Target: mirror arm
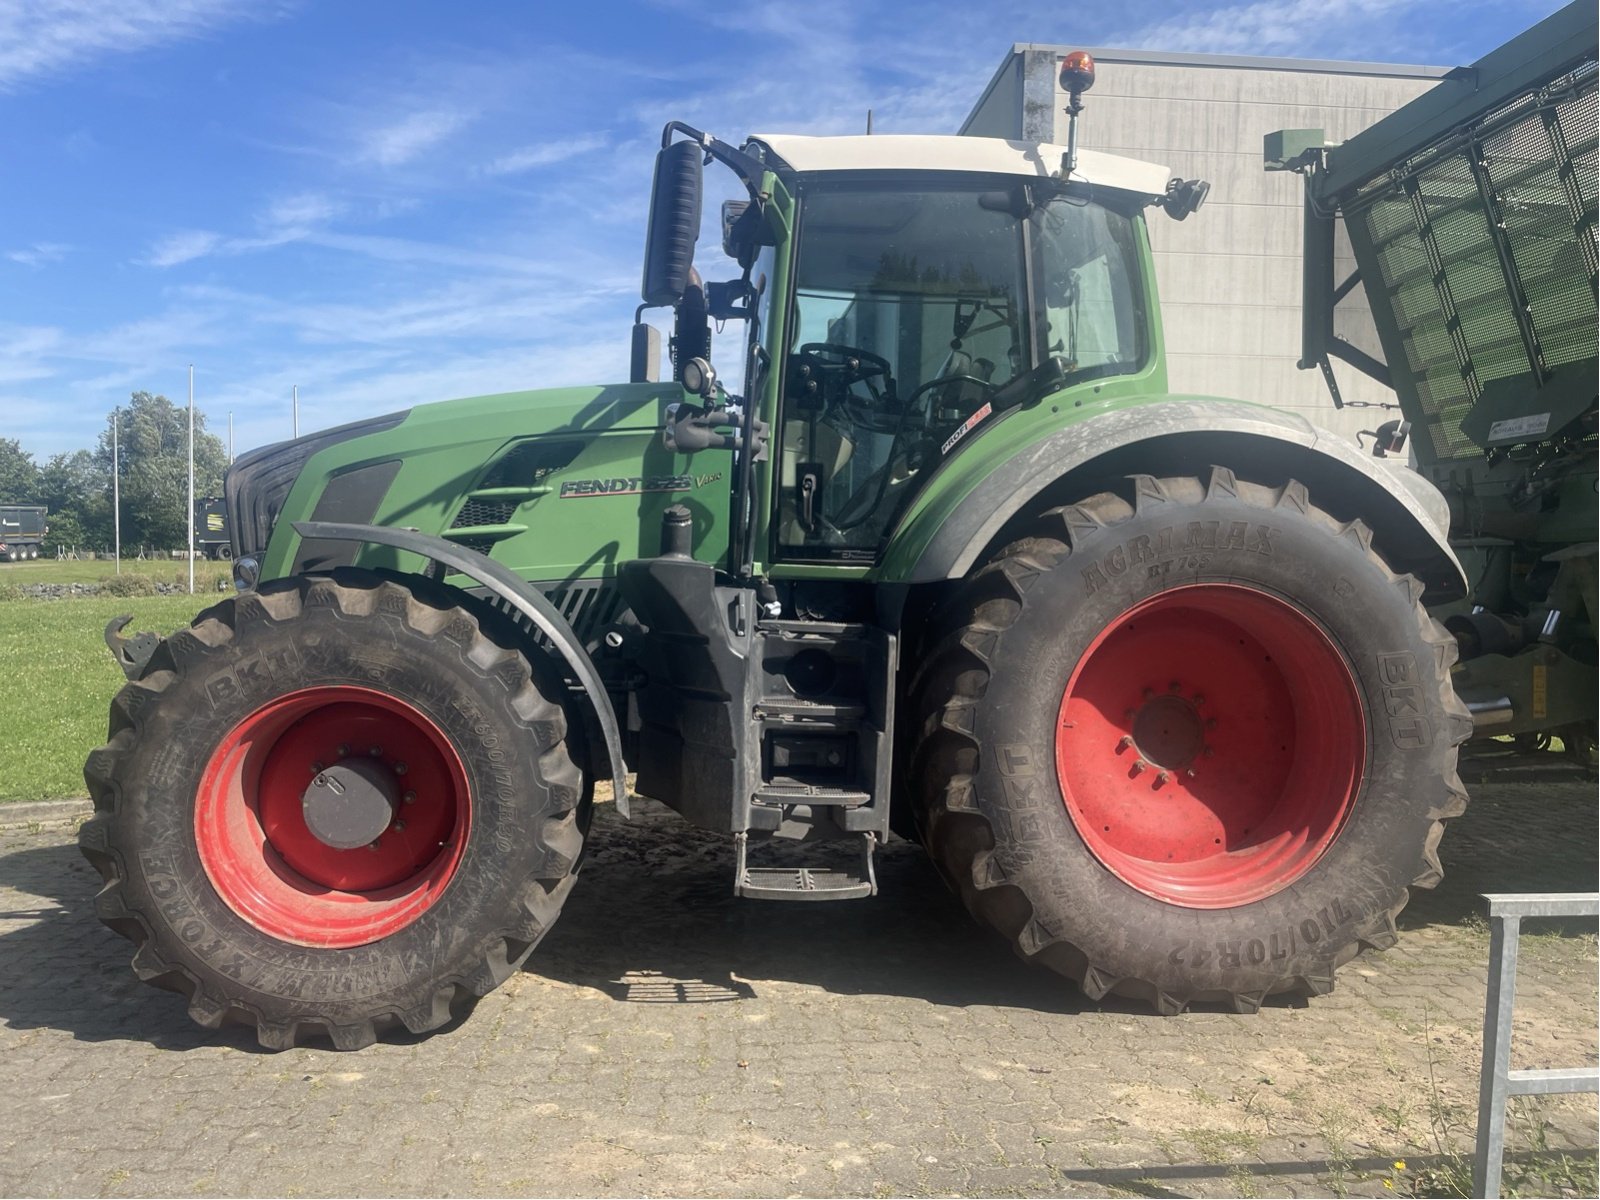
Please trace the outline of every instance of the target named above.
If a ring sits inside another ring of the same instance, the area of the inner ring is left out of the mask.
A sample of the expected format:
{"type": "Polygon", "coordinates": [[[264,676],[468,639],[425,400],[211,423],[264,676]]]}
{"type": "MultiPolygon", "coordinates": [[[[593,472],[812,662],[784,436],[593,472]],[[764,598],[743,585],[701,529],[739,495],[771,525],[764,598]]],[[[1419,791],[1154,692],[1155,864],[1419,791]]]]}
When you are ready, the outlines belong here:
{"type": "Polygon", "coordinates": [[[667,123],[663,130],[662,147],[670,146],[674,133],[681,133],[701,146],[707,157],[706,161],[719,161],[732,170],[744,183],[753,201],[760,196],[760,182],[767,168],[760,160],[711,135],[675,119],[667,123]]]}

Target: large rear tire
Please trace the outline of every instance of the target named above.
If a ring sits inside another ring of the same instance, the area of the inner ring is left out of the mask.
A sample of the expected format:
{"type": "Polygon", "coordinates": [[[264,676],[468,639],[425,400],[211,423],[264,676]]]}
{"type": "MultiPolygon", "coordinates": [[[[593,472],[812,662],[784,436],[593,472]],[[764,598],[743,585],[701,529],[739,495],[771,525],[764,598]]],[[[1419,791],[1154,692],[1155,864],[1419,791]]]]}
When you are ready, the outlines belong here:
{"type": "Polygon", "coordinates": [[[109,743],[91,754],[84,771],[97,811],[80,833],[80,847],[106,881],[95,906],[106,924],[138,945],[133,968],[146,981],[187,995],[190,1015],[203,1026],[253,1023],[262,1046],[281,1050],[320,1033],[341,1049],[360,1048],[393,1026],[424,1033],[446,1022],[458,997],[485,994],[509,977],[551,926],[573,881],[587,824],[588,791],[569,751],[559,679],[520,652],[507,632],[457,605],[443,589],[344,569],[331,577],[286,579],[216,605],[161,645],[138,680],[125,686],[112,703],[109,743]]]}
{"type": "Polygon", "coordinates": [[[1013,542],[976,573],[945,613],[911,692],[922,735],[911,762],[915,808],[930,855],[976,917],[1009,939],[1020,954],[1068,976],[1093,1000],[1113,992],[1145,999],[1167,1014],[1210,1000],[1252,1012],[1271,994],[1328,992],[1335,969],[1365,946],[1387,948],[1410,887],[1432,887],[1441,877],[1437,848],[1445,820],[1461,814],[1467,799],[1456,772],[1456,747],[1471,734],[1471,719],[1449,685],[1455,643],[1421,606],[1422,585],[1387,568],[1362,521],[1340,522],[1314,506],[1299,483],[1268,490],[1215,468],[1209,480],[1133,478],[1129,500],[1109,492],[1046,515],[1035,536],[1013,542]]]}

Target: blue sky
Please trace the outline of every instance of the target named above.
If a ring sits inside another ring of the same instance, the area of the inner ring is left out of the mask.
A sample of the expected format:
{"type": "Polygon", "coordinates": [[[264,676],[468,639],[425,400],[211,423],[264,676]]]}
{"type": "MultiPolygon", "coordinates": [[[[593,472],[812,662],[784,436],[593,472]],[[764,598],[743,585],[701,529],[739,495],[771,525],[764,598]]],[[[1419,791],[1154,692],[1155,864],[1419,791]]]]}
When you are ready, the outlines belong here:
{"type": "Polygon", "coordinates": [[[1476,58],[1560,6],[1552,0],[1267,0],[1261,3],[1080,5],[999,0],[891,4],[846,0],[711,5],[669,0],[579,4],[273,0],[0,0],[0,437],[17,437],[37,458],[91,444],[111,408],[141,388],[183,400],[187,363],[195,363],[197,400],[219,434],[233,411],[238,451],[288,436],[291,385],[301,385],[301,431],[450,396],[625,378],[653,150],[665,119],[681,118],[733,141],[752,131],[859,132],[871,107],[876,132],[954,132],[1014,41],[1456,65],[1476,58]]]}

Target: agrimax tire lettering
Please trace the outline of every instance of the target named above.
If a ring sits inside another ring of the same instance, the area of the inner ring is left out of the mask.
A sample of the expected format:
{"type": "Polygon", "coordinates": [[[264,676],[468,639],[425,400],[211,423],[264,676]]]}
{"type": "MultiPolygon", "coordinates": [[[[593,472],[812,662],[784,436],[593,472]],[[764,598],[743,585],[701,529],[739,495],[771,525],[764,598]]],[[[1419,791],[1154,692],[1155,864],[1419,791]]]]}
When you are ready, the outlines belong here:
{"type": "Polygon", "coordinates": [[[1082,576],[1091,594],[1136,568],[1143,577],[1156,578],[1174,571],[1199,570],[1210,562],[1212,554],[1221,551],[1241,551],[1272,558],[1278,531],[1265,524],[1243,521],[1204,520],[1169,526],[1150,534],[1139,534],[1115,546],[1082,569],[1082,576]]]}

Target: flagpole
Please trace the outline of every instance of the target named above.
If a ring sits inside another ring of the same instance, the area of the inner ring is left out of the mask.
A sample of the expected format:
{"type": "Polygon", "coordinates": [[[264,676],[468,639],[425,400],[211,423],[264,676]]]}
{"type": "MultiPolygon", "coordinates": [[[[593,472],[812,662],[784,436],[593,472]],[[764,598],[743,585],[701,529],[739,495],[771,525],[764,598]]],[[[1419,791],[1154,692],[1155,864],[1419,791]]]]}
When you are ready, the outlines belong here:
{"type": "Polygon", "coordinates": [[[120,433],[119,424],[120,406],[113,412],[113,479],[114,501],[114,553],[116,574],[120,576],[120,479],[119,446],[120,433]]]}
{"type": "Polygon", "coordinates": [[[194,507],[195,503],[194,484],[194,367],[189,364],[189,407],[188,454],[188,551],[189,593],[193,594],[195,590],[194,556],[195,534],[194,507]]]}
{"type": "Polygon", "coordinates": [[[292,396],[292,436],[298,440],[299,434],[298,386],[294,385],[292,396]]]}

